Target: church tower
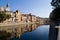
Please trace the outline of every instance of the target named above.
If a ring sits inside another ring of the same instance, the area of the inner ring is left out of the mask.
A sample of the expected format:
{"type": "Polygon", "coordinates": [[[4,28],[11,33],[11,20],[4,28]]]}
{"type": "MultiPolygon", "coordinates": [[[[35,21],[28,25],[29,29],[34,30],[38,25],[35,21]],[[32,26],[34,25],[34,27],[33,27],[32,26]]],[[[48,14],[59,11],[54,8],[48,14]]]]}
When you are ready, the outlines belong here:
{"type": "Polygon", "coordinates": [[[5,10],[6,11],[10,11],[9,4],[7,4],[5,10]]]}

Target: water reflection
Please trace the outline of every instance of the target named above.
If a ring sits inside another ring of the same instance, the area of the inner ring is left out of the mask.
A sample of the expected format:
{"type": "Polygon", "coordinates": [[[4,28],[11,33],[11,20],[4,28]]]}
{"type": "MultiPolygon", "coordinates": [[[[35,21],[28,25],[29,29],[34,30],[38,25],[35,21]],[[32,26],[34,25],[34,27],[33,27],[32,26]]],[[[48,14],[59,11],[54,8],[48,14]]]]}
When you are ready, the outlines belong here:
{"type": "MultiPolygon", "coordinates": [[[[44,26],[38,25],[38,24],[28,24],[28,25],[26,24],[26,25],[21,25],[17,28],[17,30],[18,31],[17,34],[19,34],[19,32],[20,32],[21,35],[20,36],[22,36],[19,38],[19,40],[48,40],[48,30],[49,30],[49,25],[44,25],[44,26]],[[19,31],[18,30],[19,30],[19,31]]],[[[18,40],[17,38],[14,37],[14,38],[11,39],[11,40],[18,40]]]]}
{"type": "Polygon", "coordinates": [[[21,25],[17,28],[22,30],[21,31],[22,33],[26,32],[30,32],[36,29],[39,25],[37,24],[29,24],[23,25],[24,24],[21,25]],[[22,28],[19,28],[20,27],[22,28]]]}
{"type": "Polygon", "coordinates": [[[44,26],[40,26],[35,30],[34,31],[25,33],[21,35],[20,40],[48,40],[48,35],[49,29],[49,25],[42,25],[44,26]]]}

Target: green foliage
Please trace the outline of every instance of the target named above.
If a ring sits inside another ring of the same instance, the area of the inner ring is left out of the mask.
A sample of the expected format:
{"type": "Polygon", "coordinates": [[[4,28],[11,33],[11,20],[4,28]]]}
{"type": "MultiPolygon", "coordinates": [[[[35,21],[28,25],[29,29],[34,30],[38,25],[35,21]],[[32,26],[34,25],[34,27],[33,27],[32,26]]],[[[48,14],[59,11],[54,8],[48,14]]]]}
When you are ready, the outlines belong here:
{"type": "Polygon", "coordinates": [[[12,16],[8,14],[7,14],[7,17],[6,18],[8,19],[12,16]]]}
{"type": "Polygon", "coordinates": [[[51,13],[49,18],[51,19],[49,20],[60,20],[60,6],[59,8],[55,8],[51,13]]]}
{"type": "Polygon", "coordinates": [[[60,7],[60,0],[52,0],[51,4],[54,8],[59,7],[60,7]]]}
{"type": "Polygon", "coordinates": [[[0,14],[0,22],[4,21],[5,19],[6,21],[6,14],[0,14]]]}
{"type": "Polygon", "coordinates": [[[0,40],[6,40],[11,37],[11,33],[9,33],[5,31],[0,31],[0,40]]]}
{"type": "Polygon", "coordinates": [[[0,22],[6,21],[5,20],[10,18],[12,16],[8,14],[5,13],[7,12],[0,12],[0,22]]]}

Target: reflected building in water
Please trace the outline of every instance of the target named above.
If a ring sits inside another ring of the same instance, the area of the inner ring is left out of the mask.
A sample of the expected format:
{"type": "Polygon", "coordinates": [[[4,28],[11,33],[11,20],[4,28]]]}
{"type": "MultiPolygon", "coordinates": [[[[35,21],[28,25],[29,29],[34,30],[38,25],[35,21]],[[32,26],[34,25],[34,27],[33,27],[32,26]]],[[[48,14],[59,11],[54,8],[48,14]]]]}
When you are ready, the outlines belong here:
{"type": "MultiPolygon", "coordinates": [[[[14,36],[16,36],[16,37],[20,37],[24,32],[30,32],[36,29],[39,25],[36,24],[20,25],[17,27],[14,30],[12,29],[12,36],[13,36],[13,34],[16,34],[14,36]],[[14,33],[15,32],[15,33],[14,33]]],[[[7,29],[7,31],[9,30],[7,29]]]]}

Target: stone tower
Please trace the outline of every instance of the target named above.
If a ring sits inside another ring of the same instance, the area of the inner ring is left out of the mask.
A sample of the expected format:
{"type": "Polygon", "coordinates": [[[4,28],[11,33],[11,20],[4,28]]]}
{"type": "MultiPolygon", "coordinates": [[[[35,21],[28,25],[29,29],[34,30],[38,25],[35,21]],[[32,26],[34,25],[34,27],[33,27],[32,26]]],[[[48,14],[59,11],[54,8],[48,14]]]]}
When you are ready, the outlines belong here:
{"type": "Polygon", "coordinates": [[[7,4],[5,8],[5,11],[10,11],[9,4],[7,4]]]}

